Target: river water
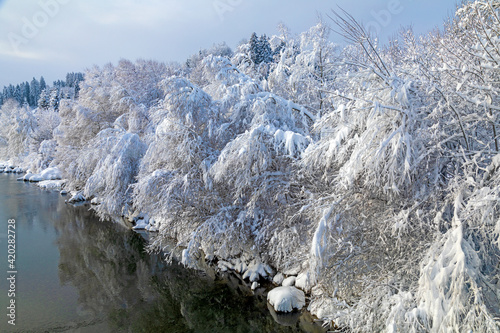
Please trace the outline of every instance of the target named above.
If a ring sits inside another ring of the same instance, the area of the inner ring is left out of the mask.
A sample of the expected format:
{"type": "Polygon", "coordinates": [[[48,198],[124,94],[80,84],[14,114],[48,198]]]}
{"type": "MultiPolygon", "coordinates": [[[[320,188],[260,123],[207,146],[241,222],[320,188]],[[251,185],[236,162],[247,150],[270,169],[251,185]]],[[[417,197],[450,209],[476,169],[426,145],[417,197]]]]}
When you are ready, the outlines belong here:
{"type": "Polygon", "coordinates": [[[212,277],[203,272],[187,269],[177,264],[167,265],[161,254],[152,255],[145,252],[146,241],[142,236],[117,223],[101,221],[85,206],[77,207],[65,204],[58,192],[43,191],[34,185],[16,181],[15,175],[0,174],[0,270],[3,277],[0,281],[0,332],[180,332],[323,332],[306,313],[281,316],[269,313],[264,290],[253,294],[238,277],[229,274],[212,277]],[[12,261],[8,263],[8,225],[11,218],[15,220],[15,252],[15,281],[9,281],[12,261]],[[15,326],[8,324],[11,302],[15,301],[15,326]],[[9,289],[15,293],[15,297],[9,297],[9,289]]]}

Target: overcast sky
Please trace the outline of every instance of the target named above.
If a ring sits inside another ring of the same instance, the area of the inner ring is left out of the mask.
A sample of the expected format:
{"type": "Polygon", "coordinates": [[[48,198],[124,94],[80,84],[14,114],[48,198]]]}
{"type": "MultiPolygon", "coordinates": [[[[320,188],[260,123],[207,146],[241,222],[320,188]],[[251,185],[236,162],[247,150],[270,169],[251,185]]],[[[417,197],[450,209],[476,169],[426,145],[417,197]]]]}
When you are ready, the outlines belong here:
{"type": "MultiPolygon", "coordinates": [[[[16,84],[43,75],[49,84],[55,79],[64,79],[67,72],[82,71],[94,64],[102,65],[108,62],[116,63],[121,58],[133,60],[139,58],[183,62],[190,55],[213,44],[225,41],[232,48],[253,32],[270,35],[277,33],[276,27],[281,21],[295,33],[301,33],[316,23],[318,14],[327,15],[332,8],[342,7],[373,30],[378,31],[383,41],[403,26],[413,25],[415,31],[422,33],[442,24],[443,20],[454,13],[456,0],[246,0],[0,0],[0,88],[9,83],[16,84]]],[[[341,41],[337,36],[332,35],[332,41],[341,41]]]]}

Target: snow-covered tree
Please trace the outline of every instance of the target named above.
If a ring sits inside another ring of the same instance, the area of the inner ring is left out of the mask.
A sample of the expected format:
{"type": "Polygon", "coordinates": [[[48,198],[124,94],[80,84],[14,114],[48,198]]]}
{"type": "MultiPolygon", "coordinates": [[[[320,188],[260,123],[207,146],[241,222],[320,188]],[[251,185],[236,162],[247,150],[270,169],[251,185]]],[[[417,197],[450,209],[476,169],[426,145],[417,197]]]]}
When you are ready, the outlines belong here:
{"type": "Polygon", "coordinates": [[[0,108],[0,122],[2,125],[0,129],[0,137],[6,146],[3,153],[4,154],[3,158],[15,160],[20,162],[29,154],[33,138],[33,134],[36,128],[36,119],[31,110],[27,105],[20,107],[17,101],[10,99],[0,108]]]}
{"type": "MultiPolygon", "coordinates": [[[[50,90],[49,101],[49,107],[54,110],[58,110],[59,106],[60,99],[59,95],[59,91],[57,88],[53,88],[50,90]]],[[[43,110],[43,107],[42,108],[43,110]]]]}
{"type": "Polygon", "coordinates": [[[84,156],[87,158],[92,158],[88,155],[93,154],[99,158],[92,173],[86,182],[83,194],[88,198],[95,198],[99,204],[96,210],[102,217],[115,217],[127,215],[132,204],[131,196],[132,192],[129,187],[134,181],[139,169],[140,162],[146,147],[137,134],[127,133],[121,130],[111,129],[105,129],[98,134],[90,143],[90,147],[84,150],[84,156]]]}
{"type": "Polygon", "coordinates": [[[40,94],[38,101],[38,107],[42,109],[49,109],[50,107],[50,92],[46,89],[45,89],[41,91],[40,94]]]}
{"type": "Polygon", "coordinates": [[[40,85],[39,81],[34,78],[33,78],[30,84],[30,92],[29,101],[31,106],[36,106],[40,97],[41,92],[40,85]]]}
{"type": "Polygon", "coordinates": [[[177,77],[170,77],[163,82],[163,88],[166,96],[159,108],[152,113],[152,119],[155,130],[155,135],[142,161],[138,178],[138,182],[134,187],[134,203],[137,210],[141,212],[146,212],[157,222],[162,237],[179,237],[179,242],[189,241],[190,234],[196,229],[203,216],[210,214],[210,209],[216,205],[213,195],[205,189],[204,172],[216,153],[221,118],[217,108],[213,104],[209,95],[183,78],[177,77]]]}

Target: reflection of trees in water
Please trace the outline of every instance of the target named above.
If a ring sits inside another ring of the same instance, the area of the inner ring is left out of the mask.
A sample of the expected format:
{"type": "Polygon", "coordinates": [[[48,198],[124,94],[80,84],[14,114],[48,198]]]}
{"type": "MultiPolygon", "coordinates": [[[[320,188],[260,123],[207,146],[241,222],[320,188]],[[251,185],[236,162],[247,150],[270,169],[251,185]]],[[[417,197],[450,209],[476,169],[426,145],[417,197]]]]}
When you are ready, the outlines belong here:
{"type": "Polygon", "coordinates": [[[59,234],[58,243],[60,252],[59,275],[62,283],[71,283],[79,290],[80,302],[82,310],[92,315],[104,313],[111,308],[131,308],[141,303],[143,297],[148,297],[148,285],[150,264],[143,248],[144,244],[137,235],[116,224],[99,222],[85,207],[74,208],[68,207],[55,224],[59,234]]]}
{"type": "Polygon", "coordinates": [[[167,266],[160,256],[148,255],[144,252],[145,242],[141,236],[116,224],[99,222],[85,207],[74,208],[60,210],[63,215],[54,223],[59,233],[58,245],[60,250],[60,278],[62,283],[70,283],[78,289],[80,296],[79,300],[83,315],[96,316],[104,316],[108,320],[111,331],[151,332],[302,332],[298,327],[287,327],[278,325],[268,313],[265,297],[246,295],[240,289],[228,286],[227,281],[214,280],[198,272],[192,271],[175,264],[167,266]]]}
{"type": "Polygon", "coordinates": [[[56,220],[58,214],[57,209],[60,198],[58,193],[52,193],[48,192],[41,195],[42,190],[32,184],[23,183],[15,180],[20,175],[8,174],[1,174],[0,183],[1,192],[0,195],[0,212],[9,212],[9,218],[15,218],[17,224],[32,228],[35,224],[44,230],[51,229],[50,221],[56,220]],[[41,211],[40,207],[45,207],[41,211]]]}

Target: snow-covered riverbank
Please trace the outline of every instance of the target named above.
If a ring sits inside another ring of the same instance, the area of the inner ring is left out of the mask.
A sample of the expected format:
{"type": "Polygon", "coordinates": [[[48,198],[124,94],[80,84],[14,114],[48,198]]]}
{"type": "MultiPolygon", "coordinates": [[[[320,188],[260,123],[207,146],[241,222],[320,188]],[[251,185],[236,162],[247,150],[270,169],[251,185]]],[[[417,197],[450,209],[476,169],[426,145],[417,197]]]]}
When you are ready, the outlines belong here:
{"type": "MultiPolygon", "coordinates": [[[[268,297],[269,302],[276,312],[291,312],[295,310],[302,310],[305,304],[304,293],[295,288],[296,281],[301,281],[304,277],[291,275],[287,276],[280,272],[276,273],[275,270],[268,265],[251,258],[237,258],[230,261],[219,260],[219,258],[211,258],[211,261],[217,264],[211,266],[221,273],[228,272],[238,275],[241,280],[247,282],[250,289],[254,290],[261,289],[261,283],[267,281],[266,285],[285,286],[276,288],[268,297]]],[[[88,202],[95,206],[99,204],[95,199],[85,198],[81,191],[77,192],[69,192],[65,188],[66,180],[62,179],[62,171],[55,167],[51,167],[41,171],[40,173],[33,173],[29,170],[21,177],[17,178],[18,181],[22,181],[29,182],[43,189],[60,191],[62,195],[71,194],[66,202],[72,204],[84,202],[88,202]]],[[[197,269],[205,269],[207,266],[198,260],[188,257],[188,248],[180,251],[172,251],[173,258],[183,263],[187,266],[197,269]],[[174,252],[178,253],[177,257],[174,252]]],[[[133,225],[132,229],[137,230],[146,230],[153,233],[157,231],[149,216],[145,216],[127,217],[133,225]]],[[[0,171],[7,173],[14,173],[21,174],[26,168],[14,165],[8,162],[0,162],[0,171]]],[[[299,282],[296,287],[306,289],[299,282]]]]}

